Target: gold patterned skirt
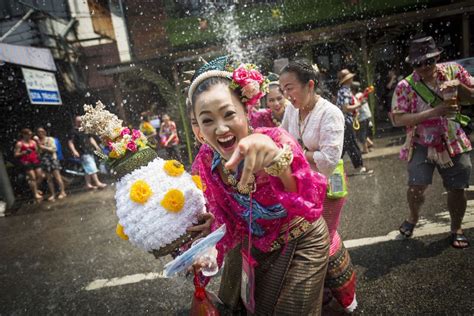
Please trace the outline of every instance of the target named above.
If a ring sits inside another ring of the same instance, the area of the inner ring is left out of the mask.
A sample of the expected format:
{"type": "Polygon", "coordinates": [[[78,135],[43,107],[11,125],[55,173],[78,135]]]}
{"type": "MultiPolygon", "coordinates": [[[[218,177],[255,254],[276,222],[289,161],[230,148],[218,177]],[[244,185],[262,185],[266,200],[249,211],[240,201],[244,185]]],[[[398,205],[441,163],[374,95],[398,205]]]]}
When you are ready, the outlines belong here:
{"type": "MultiPolygon", "coordinates": [[[[315,222],[298,237],[289,241],[287,245],[273,251],[265,253],[253,248],[251,253],[258,263],[255,269],[255,288],[256,315],[320,315],[323,295],[324,279],[327,271],[329,242],[327,227],[322,218],[315,222]]],[[[230,314],[246,314],[245,308],[241,302],[240,297],[241,262],[240,247],[237,247],[227,254],[221,281],[221,286],[219,292],[219,297],[227,306],[230,314]]]]}

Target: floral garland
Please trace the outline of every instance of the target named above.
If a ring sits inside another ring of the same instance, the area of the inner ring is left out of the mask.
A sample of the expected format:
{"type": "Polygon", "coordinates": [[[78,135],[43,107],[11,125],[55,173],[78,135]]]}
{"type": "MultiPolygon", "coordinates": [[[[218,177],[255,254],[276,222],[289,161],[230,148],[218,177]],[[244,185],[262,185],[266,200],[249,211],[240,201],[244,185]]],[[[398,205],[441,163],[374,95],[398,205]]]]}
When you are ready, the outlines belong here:
{"type": "Polygon", "coordinates": [[[114,159],[118,159],[124,157],[129,152],[133,153],[147,146],[147,138],[140,130],[130,129],[127,127],[122,127],[122,121],[116,115],[111,113],[105,109],[105,105],[98,101],[95,107],[91,105],[84,105],[85,114],[82,118],[82,124],[80,130],[90,134],[94,134],[99,136],[104,144],[108,147],[110,151],[108,155],[102,157],[110,162],[114,159]]]}
{"type": "Polygon", "coordinates": [[[113,159],[117,159],[125,156],[127,152],[136,152],[140,149],[147,147],[147,139],[145,135],[141,131],[134,129],[131,130],[127,127],[122,128],[119,136],[113,140],[108,140],[107,145],[110,151],[108,157],[113,159]]]}
{"type": "Polygon", "coordinates": [[[239,67],[233,70],[231,68],[227,70],[232,70],[232,81],[229,87],[234,90],[240,89],[241,101],[248,106],[252,106],[256,104],[268,91],[268,86],[269,80],[264,77],[257,69],[257,66],[253,64],[241,64],[239,67]]]}

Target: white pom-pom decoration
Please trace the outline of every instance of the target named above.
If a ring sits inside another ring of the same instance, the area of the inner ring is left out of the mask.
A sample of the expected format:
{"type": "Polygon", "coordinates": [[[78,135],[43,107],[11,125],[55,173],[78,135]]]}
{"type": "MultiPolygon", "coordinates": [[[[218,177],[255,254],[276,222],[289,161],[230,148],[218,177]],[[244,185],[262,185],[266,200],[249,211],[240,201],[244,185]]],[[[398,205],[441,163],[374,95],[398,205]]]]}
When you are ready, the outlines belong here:
{"type": "Polygon", "coordinates": [[[198,221],[198,215],[205,211],[205,202],[203,193],[195,184],[190,174],[185,172],[179,176],[169,176],[164,169],[165,160],[157,158],[147,165],[136,170],[120,179],[116,184],[116,197],[117,214],[119,218],[119,224],[123,226],[124,233],[128,236],[131,243],[146,251],[157,250],[176,240],[186,233],[187,228],[198,221]],[[171,212],[164,208],[161,203],[166,193],[173,189],[181,190],[185,198],[184,205],[178,212],[171,212]],[[145,181],[153,193],[143,204],[132,201],[130,197],[130,190],[133,184],[139,180],[145,181]]]}

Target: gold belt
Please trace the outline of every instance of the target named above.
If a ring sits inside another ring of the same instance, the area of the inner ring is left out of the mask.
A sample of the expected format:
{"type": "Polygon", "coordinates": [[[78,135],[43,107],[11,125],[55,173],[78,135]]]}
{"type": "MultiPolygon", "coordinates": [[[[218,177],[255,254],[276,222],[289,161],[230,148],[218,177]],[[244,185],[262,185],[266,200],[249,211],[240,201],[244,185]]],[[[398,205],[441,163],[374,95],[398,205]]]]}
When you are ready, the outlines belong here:
{"type": "Polygon", "coordinates": [[[288,224],[283,226],[280,232],[280,236],[271,243],[270,251],[273,251],[279,248],[286,243],[301,236],[303,234],[310,228],[312,224],[303,218],[301,217],[296,217],[288,224]]]}

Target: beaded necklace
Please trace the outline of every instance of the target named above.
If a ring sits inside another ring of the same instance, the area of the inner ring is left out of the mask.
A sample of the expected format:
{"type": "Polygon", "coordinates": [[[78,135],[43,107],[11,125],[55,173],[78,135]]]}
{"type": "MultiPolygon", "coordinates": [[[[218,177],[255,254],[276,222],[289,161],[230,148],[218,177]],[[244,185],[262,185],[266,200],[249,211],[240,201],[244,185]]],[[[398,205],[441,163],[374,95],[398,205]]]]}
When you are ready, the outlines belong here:
{"type": "Polygon", "coordinates": [[[246,195],[255,192],[256,188],[255,177],[253,174],[250,176],[250,180],[248,184],[244,185],[240,184],[236,177],[231,171],[227,169],[224,165],[226,161],[223,158],[221,162],[222,166],[222,170],[224,174],[227,178],[228,183],[236,190],[240,193],[246,195]]]}
{"type": "Polygon", "coordinates": [[[281,124],[281,120],[277,119],[274,115],[272,110],[271,115],[271,119],[273,123],[274,123],[276,127],[279,127],[281,124]]]}

